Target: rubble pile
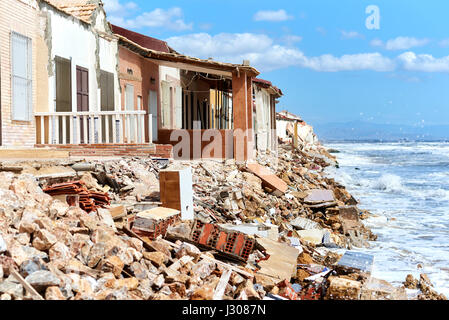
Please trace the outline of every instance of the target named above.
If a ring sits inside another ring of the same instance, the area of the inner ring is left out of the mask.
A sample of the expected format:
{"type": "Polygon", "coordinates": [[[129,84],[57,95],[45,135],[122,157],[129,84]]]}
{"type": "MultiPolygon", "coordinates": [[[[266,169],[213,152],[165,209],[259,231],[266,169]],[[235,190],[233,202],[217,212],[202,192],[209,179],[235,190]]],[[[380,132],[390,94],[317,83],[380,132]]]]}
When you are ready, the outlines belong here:
{"type": "Polygon", "coordinates": [[[161,171],[173,164],[169,161],[132,158],[126,159],[14,164],[14,172],[0,171],[0,299],[95,300],[115,299],[124,300],[298,300],[338,299],[349,300],[407,299],[407,290],[420,290],[419,299],[445,299],[436,293],[425,275],[418,281],[408,277],[402,288],[396,288],[387,282],[371,276],[373,257],[345,249],[368,246],[368,241],[377,238],[361,222],[370,214],[358,209],[356,200],[340,185],[323,173],[326,166],[339,164],[321,145],[299,149],[281,143],[278,155],[259,154],[257,163],[237,163],[232,160],[178,162],[180,166],[191,168],[194,210],[194,220],[181,220],[182,208],[161,209],[159,176],[161,171]],[[87,206],[59,196],[75,195],[93,195],[94,206],[87,206]]]}
{"type": "Polygon", "coordinates": [[[70,182],[52,185],[51,187],[44,189],[44,192],[52,196],[63,196],[65,197],[74,195],[79,197],[77,200],[79,203],[80,208],[89,213],[96,210],[98,208],[104,208],[110,204],[110,199],[107,193],[103,193],[91,191],[89,191],[82,181],[74,181],[70,182]]]}

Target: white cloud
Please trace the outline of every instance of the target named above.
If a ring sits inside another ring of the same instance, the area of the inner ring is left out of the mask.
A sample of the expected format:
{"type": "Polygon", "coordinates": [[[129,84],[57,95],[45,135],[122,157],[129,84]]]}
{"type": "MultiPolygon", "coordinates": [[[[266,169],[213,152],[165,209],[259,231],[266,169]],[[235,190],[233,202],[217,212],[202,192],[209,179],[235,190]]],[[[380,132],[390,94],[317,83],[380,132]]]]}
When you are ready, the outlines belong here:
{"type": "Polygon", "coordinates": [[[448,39],[444,39],[442,40],[438,43],[440,47],[447,48],[445,47],[449,47],[449,37],[448,39]]]}
{"type": "Polygon", "coordinates": [[[259,11],[254,15],[253,19],[256,21],[262,21],[279,22],[293,19],[293,17],[289,15],[288,15],[286,11],[282,9],[281,9],[277,11],[269,11],[271,10],[263,11],[259,11]]]}
{"type": "Polygon", "coordinates": [[[272,46],[273,40],[267,36],[262,34],[240,33],[233,34],[227,33],[222,33],[212,36],[207,33],[197,33],[181,36],[177,36],[166,39],[167,42],[173,47],[188,55],[201,57],[230,56],[234,56],[249,54],[255,50],[260,51],[266,50],[272,46]]]}
{"type": "MultiPolygon", "coordinates": [[[[219,61],[235,63],[241,63],[245,59],[250,60],[251,64],[261,71],[268,71],[290,67],[305,68],[321,72],[333,72],[367,70],[378,72],[406,71],[419,72],[449,72],[449,57],[436,58],[431,55],[425,54],[418,55],[412,52],[407,52],[395,57],[387,57],[378,52],[347,54],[340,56],[325,54],[318,56],[307,56],[298,47],[281,45],[266,35],[250,33],[224,33],[213,35],[206,33],[198,33],[172,37],[165,40],[176,50],[185,54],[206,59],[211,57],[219,61]]],[[[418,81],[417,77],[408,79],[412,81],[418,81]]]]}
{"type": "Polygon", "coordinates": [[[293,35],[286,35],[281,38],[281,42],[282,41],[288,45],[290,46],[296,43],[297,43],[301,42],[303,38],[301,36],[293,35]]]}
{"type": "Polygon", "coordinates": [[[383,47],[384,45],[383,41],[379,39],[375,39],[370,42],[371,46],[378,47],[383,47]]]}
{"type": "Polygon", "coordinates": [[[408,50],[414,47],[420,47],[425,45],[429,43],[431,41],[430,40],[426,38],[420,39],[412,37],[399,37],[389,40],[385,43],[379,39],[375,39],[371,41],[371,46],[381,47],[386,48],[384,49],[392,51],[401,50],[408,50]]]}
{"type": "Polygon", "coordinates": [[[434,72],[449,72],[449,56],[444,57],[440,58],[436,58],[429,54],[420,54],[418,55],[413,52],[406,52],[397,57],[398,61],[402,64],[402,68],[409,71],[434,72]]]}
{"type": "Polygon", "coordinates": [[[368,70],[383,72],[395,70],[395,63],[390,59],[381,55],[380,53],[362,53],[360,54],[349,54],[338,57],[328,54],[317,57],[308,58],[305,66],[316,71],[323,71],[330,72],[345,71],[368,70]]]}
{"type": "Polygon", "coordinates": [[[317,57],[307,57],[302,51],[297,48],[283,46],[275,43],[272,39],[265,35],[248,33],[238,34],[223,33],[213,36],[206,33],[198,33],[184,36],[172,37],[165,40],[176,50],[191,56],[205,58],[212,57],[217,60],[235,63],[241,63],[245,59],[249,59],[254,66],[262,71],[267,71],[294,66],[311,69],[317,71],[329,72],[359,70],[389,71],[395,68],[393,61],[377,53],[346,55],[340,57],[336,57],[328,54],[317,57]]]}
{"type": "Polygon", "coordinates": [[[137,9],[137,5],[133,2],[127,2],[123,4],[118,0],[103,0],[105,5],[105,9],[108,14],[108,18],[112,23],[125,28],[140,28],[144,27],[153,28],[164,28],[177,31],[192,30],[193,26],[193,23],[186,23],[183,18],[183,12],[181,8],[177,7],[166,9],[157,8],[152,11],[140,13],[137,17],[131,18],[127,18],[129,11],[137,9]]]}
{"type": "Polygon", "coordinates": [[[358,38],[363,39],[365,38],[364,35],[361,34],[355,31],[349,31],[341,30],[342,37],[345,39],[354,39],[358,38]]]}
{"type": "Polygon", "coordinates": [[[137,9],[137,4],[133,2],[126,2],[125,4],[121,4],[119,0],[103,0],[102,2],[104,3],[104,7],[107,13],[119,13],[123,14],[126,13],[122,11],[127,10],[137,9]]]}

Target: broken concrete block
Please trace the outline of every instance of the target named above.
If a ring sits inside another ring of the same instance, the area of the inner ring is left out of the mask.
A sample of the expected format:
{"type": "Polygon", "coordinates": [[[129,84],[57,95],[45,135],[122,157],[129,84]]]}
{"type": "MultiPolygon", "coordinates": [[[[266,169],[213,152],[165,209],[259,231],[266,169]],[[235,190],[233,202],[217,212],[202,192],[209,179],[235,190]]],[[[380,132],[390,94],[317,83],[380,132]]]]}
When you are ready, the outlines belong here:
{"type": "Polygon", "coordinates": [[[322,229],[312,229],[310,230],[301,230],[297,231],[298,236],[303,240],[307,242],[309,242],[315,245],[323,244],[322,243],[322,241],[324,236],[327,231],[328,230],[322,229]]]}
{"type": "Polygon", "coordinates": [[[137,214],[134,220],[132,230],[138,234],[147,237],[151,239],[156,239],[159,235],[165,236],[167,231],[168,226],[173,224],[181,219],[181,212],[178,210],[167,208],[160,207],[158,208],[154,208],[137,214]]]}
{"type": "Polygon", "coordinates": [[[296,275],[297,263],[297,259],[301,251],[297,248],[292,247],[283,243],[264,238],[257,238],[256,240],[259,245],[263,247],[270,256],[268,260],[258,262],[260,269],[258,273],[276,278],[280,280],[289,280],[296,275]]]}
{"type": "Polygon", "coordinates": [[[48,287],[45,292],[45,300],[51,300],[56,301],[63,300],[67,300],[65,296],[64,296],[59,288],[60,287],[53,286],[52,287],[48,287]]]}
{"type": "Polygon", "coordinates": [[[386,281],[370,277],[363,286],[361,290],[361,300],[408,300],[407,295],[404,288],[396,288],[386,281]]]}
{"type": "Polygon", "coordinates": [[[325,190],[316,189],[308,191],[308,195],[304,200],[306,203],[311,204],[316,204],[328,202],[335,202],[334,195],[332,191],[333,190],[325,190]]]}
{"type": "Polygon", "coordinates": [[[49,249],[57,242],[57,238],[52,234],[48,231],[44,229],[34,232],[33,247],[41,251],[45,251],[49,249]]]}
{"type": "Polygon", "coordinates": [[[52,286],[59,286],[61,282],[59,278],[55,276],[52,272],[43,270],[41,270],[33,273],[25,278],[25,282],[26,281],[38,291],[41,291],[46,288],[52,286]]]}
{"type": "Polygon", "coordinates": [[[123,261],[117,256],[112,256],[104,260],[104,264],[103,268],[105,268],[105,267],[109,270],[117,277],[119,277],[121,274],[125,265],[123,261]]]}
{"type": "Polygon", "coordinates": [[[346,251],[335,267],[337,270],[341,270],[347,273],[355,273],[360,272],[370,274],[372,271],[374,260],[374,256],[367,254],[356,252],[350,251],[346,251]]]}
{"type": "Polygon", "coordinates": [[[328,291],[328,298],[335,300],[359,300],[360,297],[362,284],[360,282],[346,279],[342,278],[335,277],[330,280],[330,285],[328,291]]]}
{"type": "Polygon", "coordinates": [[[310,230],[314,229],[318,230],[322,229],[322,228],[319,223],[316,222],[306,218],[298,217],[289,223],[296,228],[300,230],[310,230]]]}
{"type": "Polygon", "coordinates": [[[169,260],[169,257],[163,253],[158,251],[154,251],[156,252],[144,252],[143,254],[144,258],[148,260],[152,263],[158,267],[165,265],[169,260]]]}
{"type": "Polygon", "coordinates": [[[280,193],[281,194],[285,193],[288,189],[288,185],[282,180],[280,179],[275,175],[268,169],[259,165],[260,164],[254,163],[249,163],[251,164],[247,164],[247,168],[250,172],[254,174],[262,180],[263,185],[265,185],[269,188],[280,193]]]}

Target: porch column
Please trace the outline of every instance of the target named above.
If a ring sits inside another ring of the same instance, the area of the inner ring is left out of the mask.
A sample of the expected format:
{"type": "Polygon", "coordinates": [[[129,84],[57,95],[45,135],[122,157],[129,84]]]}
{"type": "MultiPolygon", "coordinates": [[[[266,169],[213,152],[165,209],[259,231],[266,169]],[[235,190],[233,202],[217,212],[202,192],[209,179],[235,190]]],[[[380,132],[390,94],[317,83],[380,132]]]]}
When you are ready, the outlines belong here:
{"type": "Polygon", "coordinates": [[[252,128],[252,82],[250,77],[244,72],[239,72],[241,74],[233,73],[232,83],[233,99],[234,132],[236,132],[245,135],[241,137],[234,135],[234,158],[238,161],[245,161],[252,158],[252,153],[249,148],[249,142],[252,142],[252,138],[248,136],[248,130],[252,128]]]}

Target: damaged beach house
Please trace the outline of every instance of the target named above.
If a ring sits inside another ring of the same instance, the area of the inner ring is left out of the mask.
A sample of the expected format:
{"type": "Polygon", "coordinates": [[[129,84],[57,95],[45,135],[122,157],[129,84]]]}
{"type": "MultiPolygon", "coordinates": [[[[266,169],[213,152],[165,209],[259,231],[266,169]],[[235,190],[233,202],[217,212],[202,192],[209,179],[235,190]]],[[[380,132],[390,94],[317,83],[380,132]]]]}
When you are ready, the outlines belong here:
{"type": "MultiPolygon", "coordinates": [[[[276,105],[284,93],[270,81],[259,78],[260,72],[246,60],[239,64],[196,58],[179,53],[164,41],[111,24],[100,0],[0,0],[0,224],[0,300],[266,300],[373,299],[377,297],[404,297],[404,291],[371,276],[373,256],[335,250],[367,247],[376,237],[361,221],[370,215],[357,207],[358,202],[344,187],[326,174],[325,167],[338,165],[336,158],[320,144],[310,125],[288,111],[276,112],[276,105]]],[[[426,296],[436,297],[422,278],[416,285],[422,287],[426,296]]]]}

